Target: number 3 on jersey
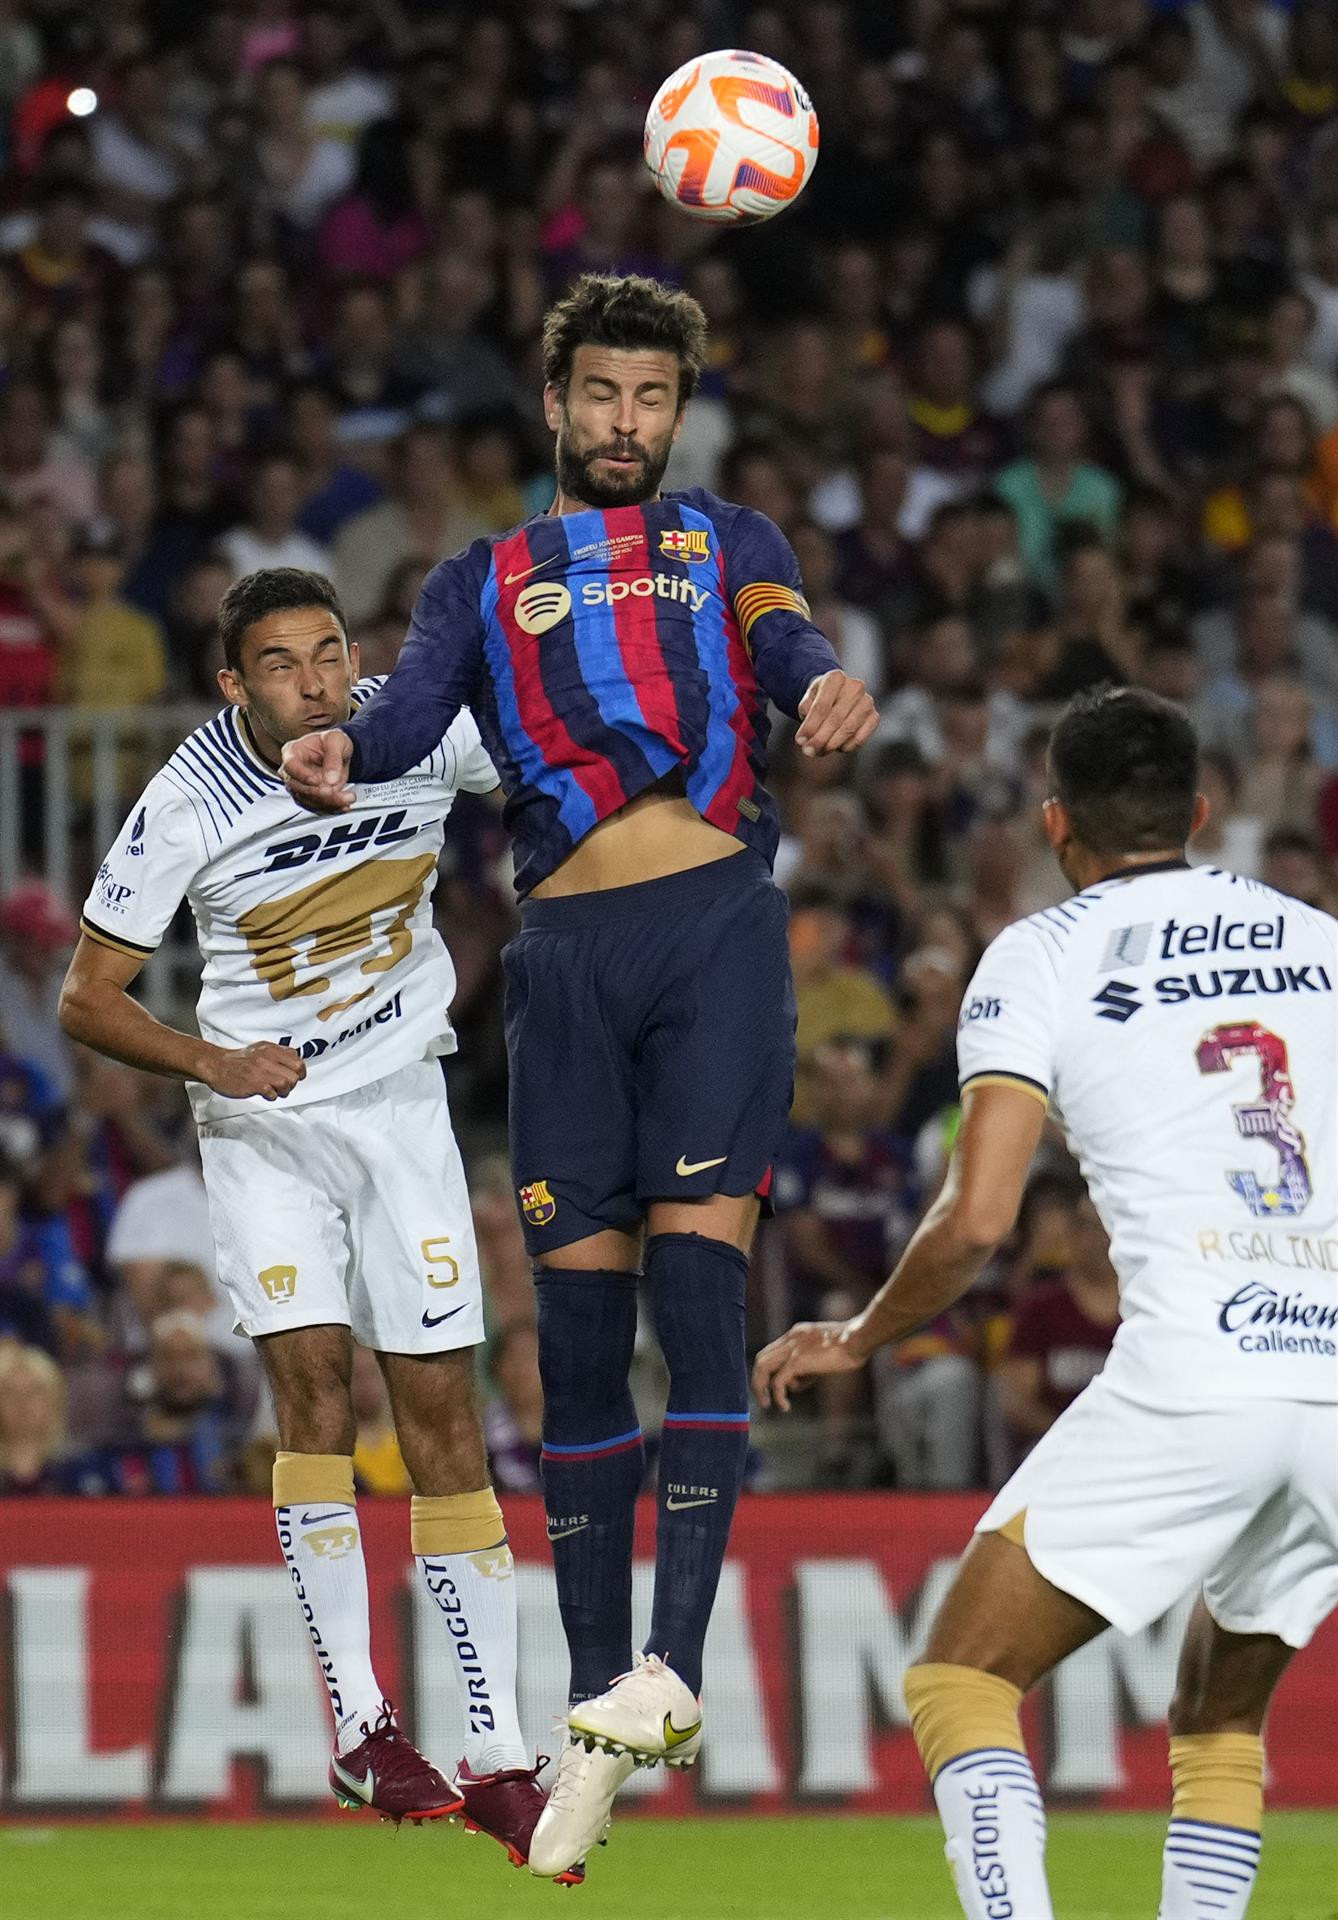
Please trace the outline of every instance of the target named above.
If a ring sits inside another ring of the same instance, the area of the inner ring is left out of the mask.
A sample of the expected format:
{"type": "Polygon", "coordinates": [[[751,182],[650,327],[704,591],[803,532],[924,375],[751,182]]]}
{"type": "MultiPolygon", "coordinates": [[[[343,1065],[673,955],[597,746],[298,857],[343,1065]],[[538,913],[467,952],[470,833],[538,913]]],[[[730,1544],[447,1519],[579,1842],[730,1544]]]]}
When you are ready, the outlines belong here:
{"type": "Polygon", "coordinates": [[[1222,1024],[1204,1037],[1196,1050],[1200,1073],[1229,1072],[1237,1059],[1253,1055],[1262,1074],[1259,1100],[1237,1103],[1234,1108],[1237,1133],[1244,1139],[1266,1141],[1278,1152],[1280,1164],[1276,1185],[1264,1186],[1250,1169],[1229,1172],[1228,1183],[1243,1199],[1253,1214],[1263,1217],[1299,1215],[1311,1198],[1312,1190],[1303,1137],[1292,1118],[1296,1095],[1289,1072],[1286,1042],[1257,1023],[1222,1024]]]}

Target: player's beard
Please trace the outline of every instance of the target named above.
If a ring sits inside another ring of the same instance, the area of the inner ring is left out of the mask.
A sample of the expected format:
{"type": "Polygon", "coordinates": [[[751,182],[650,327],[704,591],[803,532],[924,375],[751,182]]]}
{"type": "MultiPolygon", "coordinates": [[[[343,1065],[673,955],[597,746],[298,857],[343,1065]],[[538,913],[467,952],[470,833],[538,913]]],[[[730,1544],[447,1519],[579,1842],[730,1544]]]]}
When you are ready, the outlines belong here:
{"type": "Polygon", "coordinates": [[[557,481],[562,494],[592,507],[603,509],[645,502],[656,495],[667,466],[673,438],[667,436],[662,448],[654,452],[637,439],[600,444],[584,450],[573,446],[571,424],[565,417],[556,442],[557,481]],[[634,458],[639,464],[625,473],[595,474],[594,462],[613,457],[634,458]]]}

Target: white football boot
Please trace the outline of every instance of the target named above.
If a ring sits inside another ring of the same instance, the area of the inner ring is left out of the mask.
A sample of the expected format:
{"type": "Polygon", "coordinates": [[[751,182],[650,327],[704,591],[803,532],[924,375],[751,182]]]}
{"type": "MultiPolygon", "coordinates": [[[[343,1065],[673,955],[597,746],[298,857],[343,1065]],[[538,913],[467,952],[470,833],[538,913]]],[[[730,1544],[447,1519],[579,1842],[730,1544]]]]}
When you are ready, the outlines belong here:
{"type": "Polygon", "coordinates": [[[566,1721],[573,1740],[616,1755],[630,1756],[637,1766],[653,1766],[661,1762],[677,1768],[694,1764],[701,1746],[702,1706],[685,1683],[659,1656],[636,1654],[632,1671],[618,1678],[605,1693],[571,1708],[566,1721]]]}
{"type": "Polygon", "coordinates": [[[610,1829],[612,1801],[634,1770],[636,1763],[630,1754],[616,1755],[569,1739],[559,1758],[557,1775],[529,1842],[527,1865],[534,1876],[553,1880],[582,1864],[590,1848],[602,1842],[610,1829]]]}

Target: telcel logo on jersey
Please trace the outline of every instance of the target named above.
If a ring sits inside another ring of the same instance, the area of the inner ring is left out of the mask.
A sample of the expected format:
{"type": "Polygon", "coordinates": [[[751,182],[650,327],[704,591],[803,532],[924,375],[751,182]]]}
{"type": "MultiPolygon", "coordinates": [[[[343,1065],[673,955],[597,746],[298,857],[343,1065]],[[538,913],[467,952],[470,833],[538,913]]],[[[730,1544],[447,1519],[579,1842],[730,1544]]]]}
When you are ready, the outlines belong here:
{"type": "Polygon", "coordinates": [[[700,612],[708,602],[709,594],[684,577],[657,574],[628,580],[589,581],[582,587],[582,603],[589,607],[617,604],[628,598],[647,599],[652,597],[685,605],[694,613],[700,612]]]}

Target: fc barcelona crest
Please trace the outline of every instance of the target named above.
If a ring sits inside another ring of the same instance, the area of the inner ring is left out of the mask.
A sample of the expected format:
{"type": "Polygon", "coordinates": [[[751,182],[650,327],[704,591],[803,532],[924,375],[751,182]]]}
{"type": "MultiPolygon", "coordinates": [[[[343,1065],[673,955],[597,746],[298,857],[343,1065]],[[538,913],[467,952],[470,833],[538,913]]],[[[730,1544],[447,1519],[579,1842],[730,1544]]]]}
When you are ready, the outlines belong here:
{"type": "Polygon", "coordinates": [[[664,556],[682,561],[693,562],[707,561],[710,557],[710,538],[707,529],[679,528],[663,529],[660,536],[660,551],[664,556]]]}
{"type": "Polygon", "coordinates": [[[551,1195],[546,1181],[538,1181],[519,1188],[520,1207],[525,1218],[533,1226],[545,1226],[554,1219],[557,1204],[551,1195]]]}

